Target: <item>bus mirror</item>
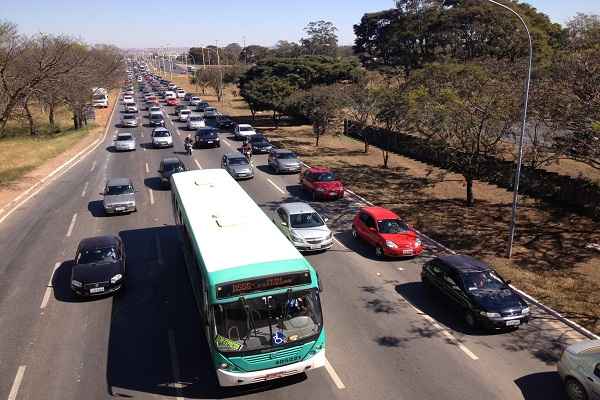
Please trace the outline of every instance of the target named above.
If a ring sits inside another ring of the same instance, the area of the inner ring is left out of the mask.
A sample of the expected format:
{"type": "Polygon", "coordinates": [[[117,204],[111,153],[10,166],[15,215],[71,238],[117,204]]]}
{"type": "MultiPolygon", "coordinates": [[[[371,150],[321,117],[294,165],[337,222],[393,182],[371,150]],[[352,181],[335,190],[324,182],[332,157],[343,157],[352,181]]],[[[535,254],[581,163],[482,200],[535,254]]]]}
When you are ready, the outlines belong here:
{"type": "Polygon", "coordinates": [[[287,226],[287,222],[283,221],[281,221],[281,225],[283,226],[287,226]]]}

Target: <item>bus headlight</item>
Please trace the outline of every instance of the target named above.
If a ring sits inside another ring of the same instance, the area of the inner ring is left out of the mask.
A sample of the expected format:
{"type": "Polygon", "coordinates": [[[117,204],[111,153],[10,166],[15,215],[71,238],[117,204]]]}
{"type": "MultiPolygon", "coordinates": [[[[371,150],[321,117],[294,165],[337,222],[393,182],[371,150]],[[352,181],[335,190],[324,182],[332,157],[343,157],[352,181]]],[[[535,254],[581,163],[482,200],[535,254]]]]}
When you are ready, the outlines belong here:
{"type": "Polygon", "coordinates": [[[221,363],[219,366],[220,369],[227,369],[229,368],[229,364],[225,363],[221,363]]]}
{"type": "Polygon", "coordinates": [[[122,279],[122,274],[117,274],[113,276],[110,280],[111,284],[114,284],[122,279]]]}

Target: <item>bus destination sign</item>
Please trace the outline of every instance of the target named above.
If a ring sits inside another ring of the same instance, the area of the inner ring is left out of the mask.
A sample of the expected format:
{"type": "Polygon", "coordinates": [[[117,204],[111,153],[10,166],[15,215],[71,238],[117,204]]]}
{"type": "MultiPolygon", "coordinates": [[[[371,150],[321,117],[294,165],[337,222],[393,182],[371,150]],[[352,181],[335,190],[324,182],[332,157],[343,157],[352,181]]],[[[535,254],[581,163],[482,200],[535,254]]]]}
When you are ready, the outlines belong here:
{"type": "Polygon", "coordinates": [[[307,271],[293,273],[280,275],[276,275],[247,280],[232,282],[217,286],[217,290],[216,297],[220,299],[229,297],[238,296],[254,292],[270,290],[278,288],[306,285],[311,283],[310,273],[307,271]]]}

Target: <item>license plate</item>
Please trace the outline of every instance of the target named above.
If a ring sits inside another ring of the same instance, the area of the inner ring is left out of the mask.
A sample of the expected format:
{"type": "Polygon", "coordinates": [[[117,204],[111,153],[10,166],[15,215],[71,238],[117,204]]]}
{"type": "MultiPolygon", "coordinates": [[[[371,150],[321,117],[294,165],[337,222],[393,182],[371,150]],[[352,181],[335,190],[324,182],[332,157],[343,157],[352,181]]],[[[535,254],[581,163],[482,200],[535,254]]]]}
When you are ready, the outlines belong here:
{"type": "Polygon", "coordinates": [[[332,196],[336,196],[338,194],[335,192],[330,192],[329,194],[332,196]]]}
{"type": "Polygon", "coordinates": [[[96,288],[92,288],[90,289],[90,293],[99,293],[104,292],[104,288],[103,287],[100,287],[96,288]]]}
{"type": "Polygon", "coordinates": [[[212,144],[214,142],[212,141],[207,141],[208,144],[212,144]]]}
{"type": "Polygon", "coordinates": [[[516,326],[520,325],[520,320],[508,320],[510,321],[506,321],[506,326],[516,326]]]}
{"type": "Polygon", "coordinates": [[[125,211],[126,208],[124,207],[116,207],[115,210],[118,211],[125,211]]]}
{"type": "Polygon", "coordinates": [[[406,255],[412,255],[413,253],[413,251],[411,250],[403,250],[403,254],[406,255]]]}
{"type": "Polygon", "coordinates": [[[284,374],[282,373],[272,373],[274,374],[269,374],[265,376],[266,381],[267,380],[271,380],[280,378],[284,376],[284,374]]]}
{"type": "Polygon", "coordinates": [[[310,245],[310,249],[320,249],[321,247],[321,245],[310,245]]]}

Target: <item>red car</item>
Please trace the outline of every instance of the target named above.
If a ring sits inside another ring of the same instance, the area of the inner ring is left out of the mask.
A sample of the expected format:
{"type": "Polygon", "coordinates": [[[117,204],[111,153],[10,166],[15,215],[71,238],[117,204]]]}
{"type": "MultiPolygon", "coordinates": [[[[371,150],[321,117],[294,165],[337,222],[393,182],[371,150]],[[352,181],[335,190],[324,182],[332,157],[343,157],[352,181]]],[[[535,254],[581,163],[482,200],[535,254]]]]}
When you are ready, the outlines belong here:
{"type": "Polygon", "coordinates": [[[383,259],[385,256],[398,257],[418,256],[424,249],[423,244],[412,227],[402,221],[396,214],[389,210],[381,207],[367,207],[359,210],[358,214],[354,217],[352,225],[352,234],[354,238],[361,239],[374,247],[376,256],[383,259]]]}
{"type": "Polygon", "coordinates": [[[166,100],[166,105],[171,106],[175,106],[179,105],[178,99],[174,98],[170,98],[166,100]]]}
{"type": "Polygon", "coordinates": [[[314,167],[307,169],[302,174],[301,172],[299,180],[302,189],[312,194],[313,200],[322,199],[335,199],[342,198],[344,194],[344,188],[342,182],[338,180],[333,172],[329,168],[323,167],[314,167]]]}

